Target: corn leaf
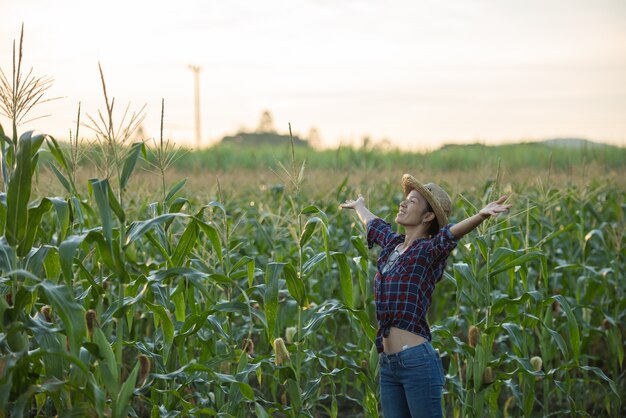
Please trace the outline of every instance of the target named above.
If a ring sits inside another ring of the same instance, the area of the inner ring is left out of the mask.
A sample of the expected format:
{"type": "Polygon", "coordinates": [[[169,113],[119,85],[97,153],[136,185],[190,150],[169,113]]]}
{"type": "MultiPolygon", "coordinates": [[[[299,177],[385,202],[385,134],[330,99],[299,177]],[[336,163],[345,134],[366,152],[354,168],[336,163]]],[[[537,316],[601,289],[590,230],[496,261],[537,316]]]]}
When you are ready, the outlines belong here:
{"type": "Polygon", "coordinates": [[[37,135],[32,130],[23,134],[19,139],[16,157],[16,166],[10,178],[7,191],[7,212],[5,228],[5,234],[10,245],[15,246],[19,245],[24,239],[27,232],[28,220],[28,203],[30,198],[34,169],[33,158],[44,139],[43,135],[37,135]]]}
{"type": "Polygon", "coordinates": [[[331,253],[333,258],[337,263],[339,270],[339,275],[340,283],[342,291],[342,298],[344,303],[349,309],[353,309],[353,284],[351,272],[347,257],[345,254],[338,252],[331,253]]]}
{"type": "Polygon", "coordinates": [[[295,269],[291,264],[286,264],[283,270],[286,280],[288,290],[292,297],[296,300],[300,307],[304,307],[308,305],[305,289],[303,281],[299,278],[295,269]]]}
{"type": "Polygon", "coordinates": [[[267,322],[267,332],[268,338],[271,342],[278,336],[276,328],[277,327],[278,307],[278,282],[280,274],[284,268],[284,263],[278,263],[274,262],[268,264],[266,269],[265,280],[266,286],[264,296],[264,305],[267,322]]]}
{"type": "Polygon", "coordinates": [[[183,262],[188,256],[194,248],[197,240],[198,234],[198,227],[196,222],[190,222],[181,237],[176,246],[172,259],[174,266],[182,265],[183,262]]]}
{"type": "Polygon", "coordinates": [[[566,315],[569,334],[570,341],[570,345],[572,349],[574,358],[576,365],[578,365],[580,356],[581,345],[580,332],[577,321],[569,304],[565,298],[561,295],[555,295],[550,298],[556,300],[560,303],[562,308],[566,315]]]}
{"type": "Polygon", "coordinates": [[[90,185],[92,189],[100,215],[102,226],[102,231],[105,241],[111,250],[112,252],[112,222],[111,211],[109,203],[109,193],[110,187],[107,179],[100,180],[96,179],[90,179],[90,185]]]}
{"type": "Polygon", "coordinates": [[[161,325],[163,333],[163,356],[165,362],[169,355],[172,345],[174,338],[174,327],[169,314],[167,310],[162,306],[154,304],[144,299],[142,302],[149,309],[159,318],[161,325]]]}
{"type": "Polygon", "coordinates": [[[73,356],[78,356],[80,348],[86,335],[85,310],[81,305],[76,302],[72,293],[69,288],[64,285],[58,285],[47,281],[43,281],[37,286],[42,289],[55,312],[59,315],[64,325],[69,344],[70,352],[73,356]]]}
{"type": "Polygon", "coordinates": [[[114,353],[110,344],[106,337],[99,327],[93,327],[93,339],[98,348],[100,357],[101,357],[99,370],[105,387],[110,394],[117,394],[119,391],[119,381],[118,366],[116,362],[114,353]]]}
{"type": "Polygon", "coordinates": [[[120,179],[120,187],[123,191],[125,189],[132,174],[136,165],[138,158],[142,149],[145,149],[145,144],[142,142],[132,144],[129,152],[124,162],[122,172],[120,179]]]}
{"type": "Polygon", "coordinates": [[[26,256],[32,248],[42,218],[45,213],[49,211],[52,206],[52,202],[49,199],[45,198],[41,200],[40,205],[28,209],[28,214],[27,229],[22,241],[20,243],[18,247],[17,254],[20,258],[26,256]]]}
{"type": "MultiPolygon", "coordinates": [[[[176,183],[175,185],[171,187],[166,196],[164,204],[168,204],[169,202],[184,186],[186,184],[187,178],[184,178],[176,183]]],[[[179,210],[174,210],[177,211],[179,210]]]]}
{"type": "Polygon", "coordinates": [[[137,362],[131,373],[123,384],[116,399],[114,401],[115,406],[113,412],[113,418],[123,418],[127,416],[127,412],[129,408],[130,404],[129,403],[135,387],[140,366],[140,362],[137,362]]]}

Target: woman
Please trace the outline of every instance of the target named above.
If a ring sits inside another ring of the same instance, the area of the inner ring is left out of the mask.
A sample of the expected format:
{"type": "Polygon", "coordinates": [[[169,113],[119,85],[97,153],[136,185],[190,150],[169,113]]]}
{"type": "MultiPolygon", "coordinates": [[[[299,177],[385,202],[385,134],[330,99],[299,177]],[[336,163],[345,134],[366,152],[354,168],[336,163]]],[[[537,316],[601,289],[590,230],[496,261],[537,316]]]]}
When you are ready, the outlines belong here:
{"type": "Polygon", "coordinates": [[[444,377],[440,357],[430,344],[431,336],[427,316],[436,282],[442,278],[447,259],[460,238],[471,231],[487,218],[508,210],[512,206],[504,203],[508,196],[503,196],[486,206],[476,214],[456,224],[448,224],[448,216],[451,210],[451,200],[447,193],[438,185],[431,183],[422,186],[412,175],[405,174],[402,179],[402,186],[406,198],[400,205],[395,222],[405,228],[405,235],[394,233],[390,225],[369,211],[362,196],[341,204],[341,208],[355,210],[361,221],[366,225],[368,247],[378,244],[382,249],[378,259],[375,280],[375,294],[376,314],[379,326],[376,341],[380,367],[380,389],[383,414],[385,418],[406,417],[442,417],[442,392],[444,377]]]}

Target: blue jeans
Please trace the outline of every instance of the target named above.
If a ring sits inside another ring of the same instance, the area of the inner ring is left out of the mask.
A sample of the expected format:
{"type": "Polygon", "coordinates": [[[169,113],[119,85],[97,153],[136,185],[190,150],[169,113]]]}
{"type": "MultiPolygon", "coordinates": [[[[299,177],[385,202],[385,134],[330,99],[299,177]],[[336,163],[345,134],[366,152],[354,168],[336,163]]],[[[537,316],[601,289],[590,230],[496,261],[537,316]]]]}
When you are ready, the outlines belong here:
{"type": "Polygon", "coordinates": [[[410,417],[415,418],[442,417],[442,394],[444,379],[442,364],[440,357],[428,341],[394,354],[379,353],[380,375],[380,396],[384,418],[403,418],[410,417]]]}

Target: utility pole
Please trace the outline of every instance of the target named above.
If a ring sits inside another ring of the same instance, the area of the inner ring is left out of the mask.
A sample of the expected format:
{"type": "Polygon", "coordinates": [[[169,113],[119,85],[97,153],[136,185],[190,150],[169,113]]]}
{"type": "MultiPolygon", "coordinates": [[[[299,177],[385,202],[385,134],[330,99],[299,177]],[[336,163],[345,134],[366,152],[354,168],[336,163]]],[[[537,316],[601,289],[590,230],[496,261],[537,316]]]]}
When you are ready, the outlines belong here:
{"type": "Polygon", "coordinates": [[[189,65],[188,68],[194,72],[194,91],[195,95],[194,99],[195,117],[195,132],[196,148],[199,149],[201,145],[201,138],[200,105],[200,92],[199,81],[200,83],[199,74],[202,67],[195,65],[189,65]]]}

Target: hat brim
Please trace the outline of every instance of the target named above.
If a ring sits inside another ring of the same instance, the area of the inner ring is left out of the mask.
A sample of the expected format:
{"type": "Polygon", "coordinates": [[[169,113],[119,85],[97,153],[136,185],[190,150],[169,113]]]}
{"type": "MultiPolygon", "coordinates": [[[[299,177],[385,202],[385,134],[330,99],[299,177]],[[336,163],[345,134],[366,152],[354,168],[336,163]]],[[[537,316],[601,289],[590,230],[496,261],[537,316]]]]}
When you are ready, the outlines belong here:
{"type": "Polygon", "coordinates": [[[442,207],[439,202],[434,196],[430,190],[419,182],[410,174],[404,174],[402,178],[402,186],[405,195],[409,195],[410,191],[415,190],[421,194],[425,198],[432,208],[438,223],[438,227],[440,228],[448,224],[448,219],[442,207]]]}

